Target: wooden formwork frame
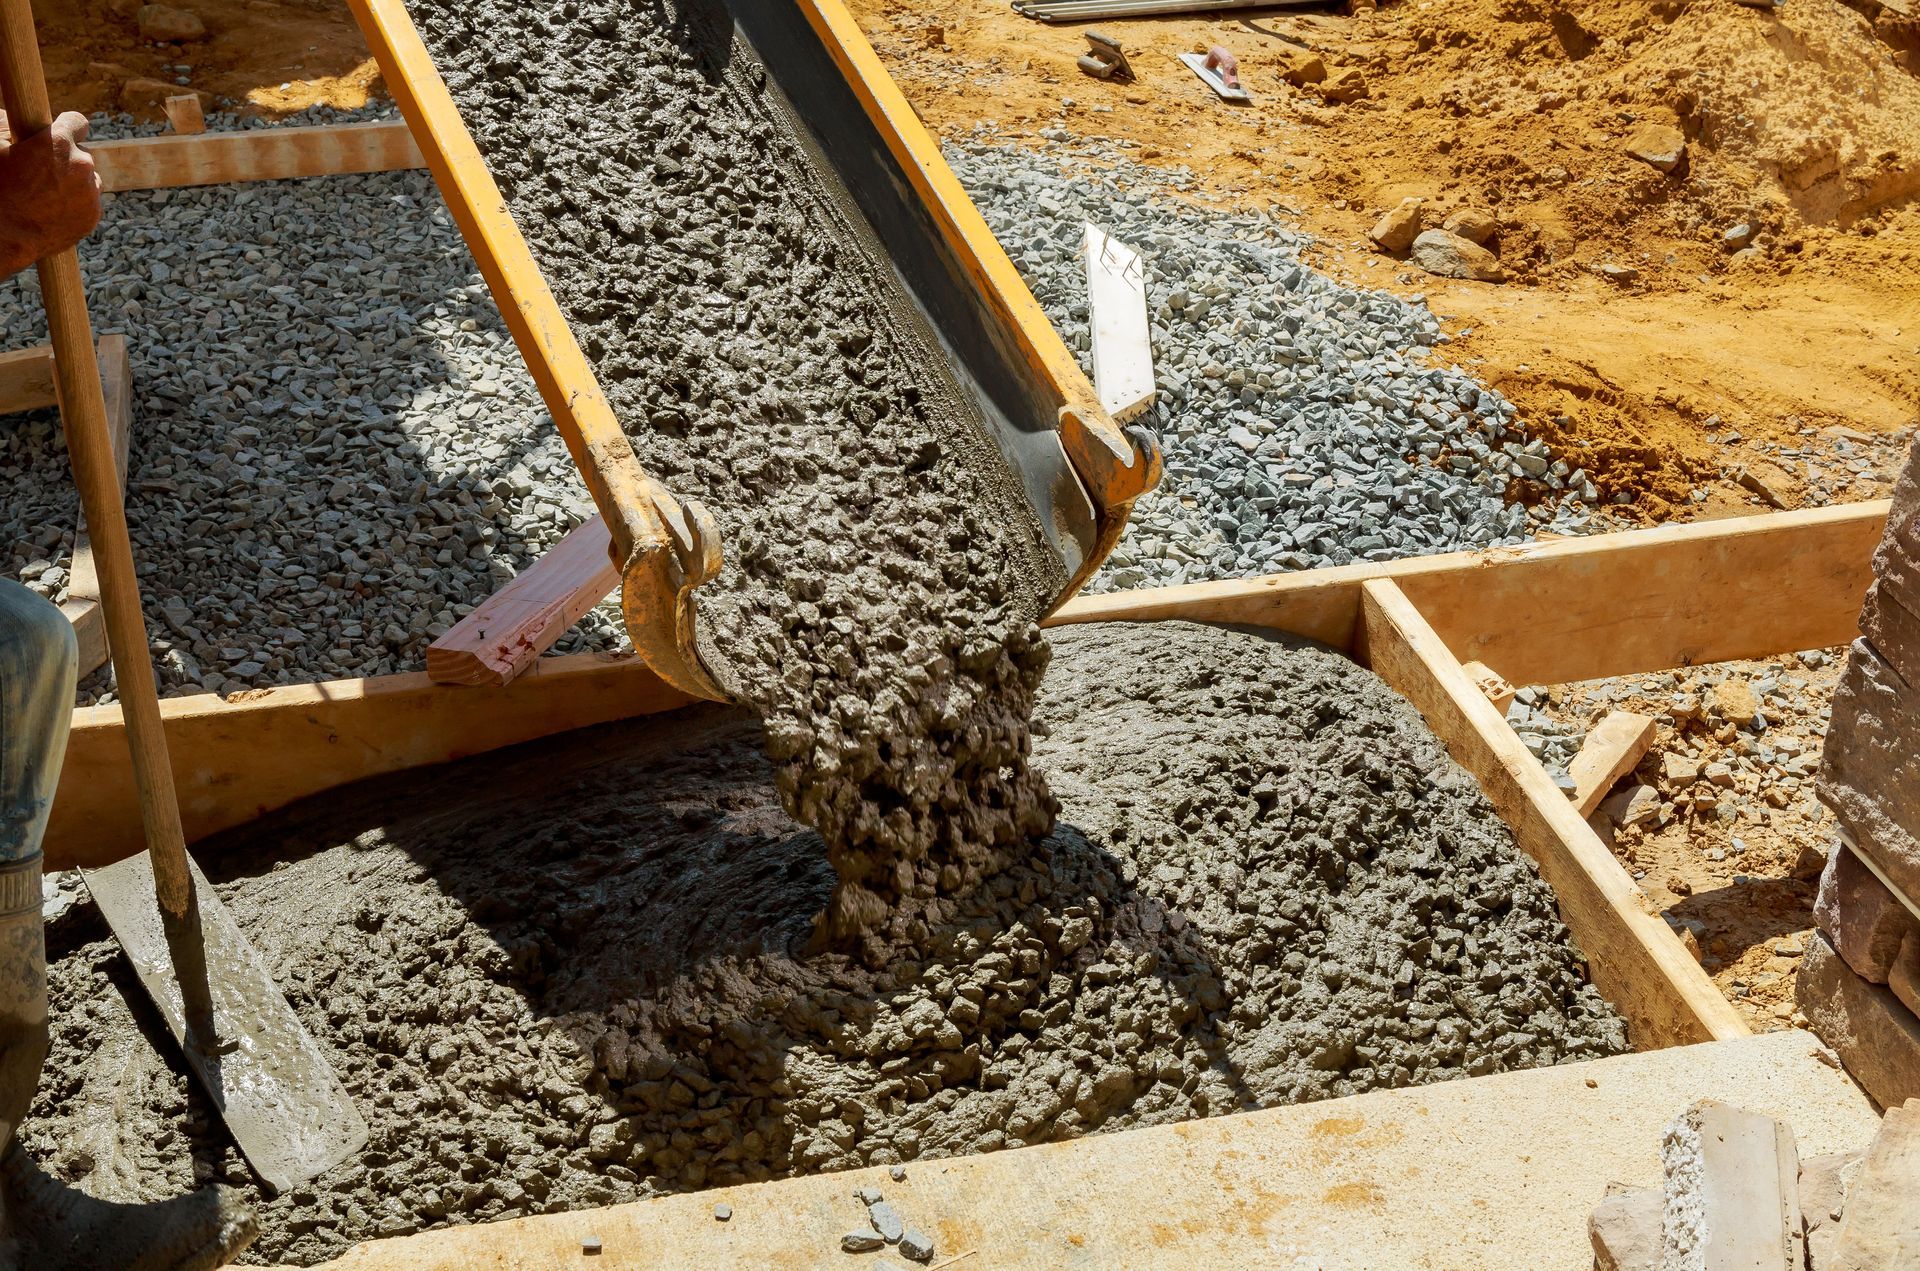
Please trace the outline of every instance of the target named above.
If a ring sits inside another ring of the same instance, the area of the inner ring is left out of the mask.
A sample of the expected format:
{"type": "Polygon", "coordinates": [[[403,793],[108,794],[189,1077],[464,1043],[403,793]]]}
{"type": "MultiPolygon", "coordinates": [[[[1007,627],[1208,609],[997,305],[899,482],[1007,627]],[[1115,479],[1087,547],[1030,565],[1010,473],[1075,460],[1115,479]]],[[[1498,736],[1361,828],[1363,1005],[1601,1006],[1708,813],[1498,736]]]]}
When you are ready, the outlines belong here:
{"type": "MultiPolygon", "coordinates": [[[[1515,684],[1557,683],[1837,645],[1852,639],[1889,505],[1878,502],[1269,577],[1081,598],[1052,622],[1189,620],[1257,625],[1318,639],[1370,666],[1413,704],[1484,791],[1552,887],[1596,984],[1628,1021],[1640,1049],[1744,1035],[1744,1023],[1464,670],[1464,661],[1481,662],[1515,684]]],[[[439,686],[420,673],[173,699],[163,705],[184,824],[193,841],[355,780],[450,760],[599,723],[667,711],[690,702],[630,655],[587,654],[547,659],[500,688],[439,686]]],[[[45,847],[48,868],[107,863],[140,849],[139,814],[118,706],[78,709],[45,847]]]]}

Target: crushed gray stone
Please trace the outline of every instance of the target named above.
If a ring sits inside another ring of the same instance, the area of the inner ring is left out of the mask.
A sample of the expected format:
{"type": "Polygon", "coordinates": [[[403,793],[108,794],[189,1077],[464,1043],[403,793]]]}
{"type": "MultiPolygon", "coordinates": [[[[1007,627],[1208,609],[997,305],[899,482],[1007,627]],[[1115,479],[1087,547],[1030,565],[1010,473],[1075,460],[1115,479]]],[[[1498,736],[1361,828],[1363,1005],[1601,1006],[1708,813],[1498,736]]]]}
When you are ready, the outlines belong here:
{"type": "Polygon", "coordinates": [[[1543,441],[1526,437],[1514,405],[1461,370],[1430,361],[1429,352],[1447,338],[1425,304],[1346,286],[1312,269],[1302,258],[1313,239],[1266,213],[1220,210],[1195,201],[1192,173],[1141,166],[1111,144],[1090,141],[1035,150],[1000,144],[984,129],[947,150],[949,162],[1067,343],[1091,376],[1088,304],[1080,246],[1083,224],[1092,221],[1143,254],[1159,400],[1142,420],[1162,439],[1167,467],[1161,487],[1137,503],[1128,530],[1089,590],[1173,584],[1522,542],[1539,528],[1570,535],[1605,528],[1592,507],[1602,496],[1585,474],[1551,457],[1543,441]],[[1524,485],[1542,500],[1534,513],[1507,495],[1524,485]]]}

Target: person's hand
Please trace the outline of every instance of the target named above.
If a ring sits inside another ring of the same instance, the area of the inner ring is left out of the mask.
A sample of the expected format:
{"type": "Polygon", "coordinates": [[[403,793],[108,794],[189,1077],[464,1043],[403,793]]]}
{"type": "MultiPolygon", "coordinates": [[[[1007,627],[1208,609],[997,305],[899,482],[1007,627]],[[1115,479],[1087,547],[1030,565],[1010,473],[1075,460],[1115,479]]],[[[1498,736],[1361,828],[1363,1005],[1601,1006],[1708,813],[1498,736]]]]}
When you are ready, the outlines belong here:
{"type": "Polygon", "coordinates": [[[36,261],[71,247],[92,232],[101,218],[100,182],[91,156],[79,147],[90,131],[86,117],[69,111],[58,117],[48,128],[0,146],[0,277],[8,277],[36,261]]]}

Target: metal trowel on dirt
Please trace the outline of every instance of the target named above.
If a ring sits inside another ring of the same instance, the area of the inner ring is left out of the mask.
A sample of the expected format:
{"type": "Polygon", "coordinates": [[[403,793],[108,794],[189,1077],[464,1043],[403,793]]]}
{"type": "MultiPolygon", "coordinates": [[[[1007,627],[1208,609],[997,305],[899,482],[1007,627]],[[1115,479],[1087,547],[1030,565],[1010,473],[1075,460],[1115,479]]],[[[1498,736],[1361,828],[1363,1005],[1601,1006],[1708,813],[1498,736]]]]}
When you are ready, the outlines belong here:
{"type": "MultiPolygon", "coordinates": [[[[71,247],[37,263],[54,352],[56,386],[67,445],[102,591],[101,599],[149,850],[105,868],[82,871],[89,889],[204,1088],[208,1091],[251,1165],[270,1187],[280,1191],[337,1163],[364,1143],[368,1131],[333,1071],[186,852],[89,314],[76,252],[71,247]]],[[[53,123],[29,0],[0,0],[0,95],[16,136],[33,134],[53,123]]]]}

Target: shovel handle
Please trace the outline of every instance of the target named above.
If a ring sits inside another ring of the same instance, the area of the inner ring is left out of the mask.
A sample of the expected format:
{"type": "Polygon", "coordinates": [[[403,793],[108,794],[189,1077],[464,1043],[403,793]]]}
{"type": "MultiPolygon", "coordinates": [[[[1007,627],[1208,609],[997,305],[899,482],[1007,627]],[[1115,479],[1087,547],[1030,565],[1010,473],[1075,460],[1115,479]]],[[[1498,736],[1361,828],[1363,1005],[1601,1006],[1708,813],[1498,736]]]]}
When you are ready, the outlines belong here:
{"type": "MultiPolygon", "coordinates": [[[[69,452],[99,576],[108,642],[130,745],[146,835],[162,909],[178,917],[186,914],[192,887],[148,641],[89,316],[76,251],[70,248],[38,262],[37,268],[54,351],[55,380],[69,452]]],[[[51,126],[52,117],[29,0],[0,0],[0,91],[15,136],[23,136],[51,126]]]]}

